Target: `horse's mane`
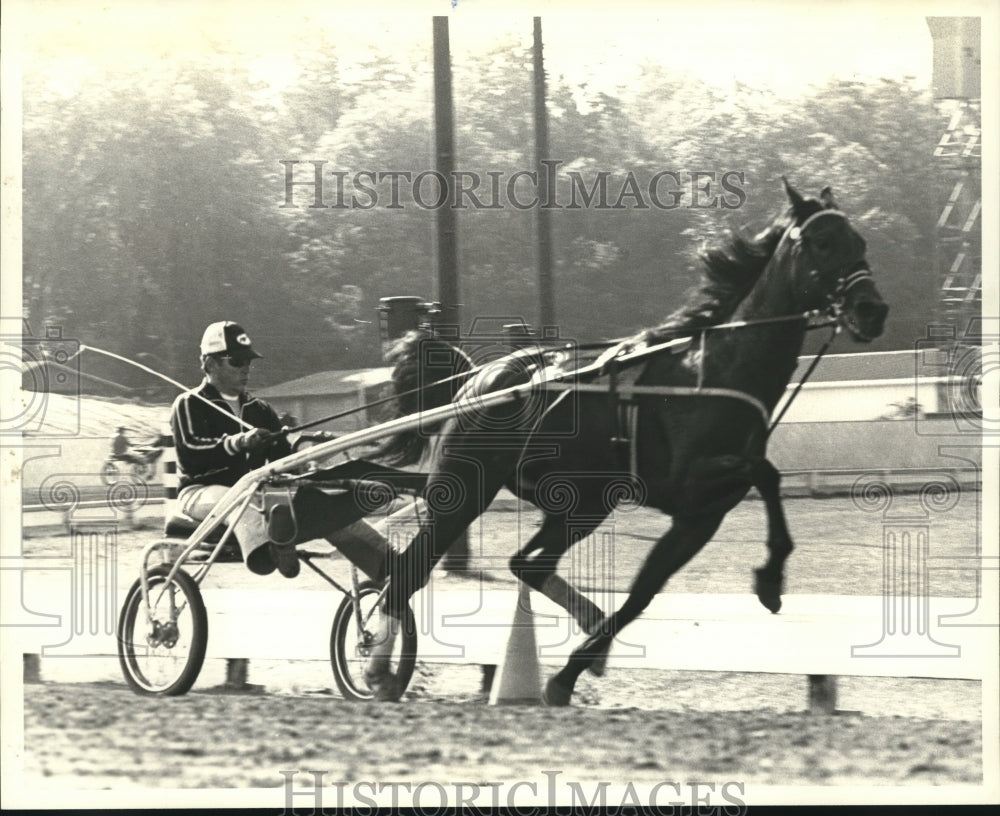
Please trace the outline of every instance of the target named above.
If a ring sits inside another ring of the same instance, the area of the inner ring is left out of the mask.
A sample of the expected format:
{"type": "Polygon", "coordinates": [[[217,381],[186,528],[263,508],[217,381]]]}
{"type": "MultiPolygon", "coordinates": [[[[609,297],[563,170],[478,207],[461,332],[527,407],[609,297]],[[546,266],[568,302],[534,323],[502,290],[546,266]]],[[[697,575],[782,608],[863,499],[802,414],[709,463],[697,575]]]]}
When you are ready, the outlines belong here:
{"type": "Polygon", "coordinates": [[[700,328],[722,322],[729,318],[757,281],[770,260],[790,220],[787,212],[776,219],[770,226],[753,236],[748,235],[743,228],[730,229],[719,245],[702,248],[697,255],[703,266],[700,283],[688,294],[686,303],[669,315],[656,331],[700,328]]]}

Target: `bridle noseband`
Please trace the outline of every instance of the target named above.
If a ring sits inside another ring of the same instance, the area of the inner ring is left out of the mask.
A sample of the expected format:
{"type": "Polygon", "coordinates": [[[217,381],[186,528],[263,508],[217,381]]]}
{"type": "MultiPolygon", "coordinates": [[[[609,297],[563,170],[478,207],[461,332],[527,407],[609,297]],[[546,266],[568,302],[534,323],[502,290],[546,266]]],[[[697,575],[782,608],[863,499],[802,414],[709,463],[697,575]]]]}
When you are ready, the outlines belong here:
{"type": "MultiPolygon", "coordinates": [[[[832,320],[840,320],[848,291],[863,280],[873,280],[873,276],[866,260],[862,258],[857,261],[846,263],[842,266],[822,272],[816,268],[808,273],[810,278],[824,277],[831,272],[837,273],[837,284],[833,292],[826,296],[829,302],[826,311],[832,320]]],[[[792,252],[795,256],[801,251],[803,235],[807,227],[819,218],[826,216],[835,216],[846,220],[846,216],[838,210],[824,209],[810,216],[799,226],[794,225],[788,228],[783,239],[787,238],[792,244],[792,252]]]]}

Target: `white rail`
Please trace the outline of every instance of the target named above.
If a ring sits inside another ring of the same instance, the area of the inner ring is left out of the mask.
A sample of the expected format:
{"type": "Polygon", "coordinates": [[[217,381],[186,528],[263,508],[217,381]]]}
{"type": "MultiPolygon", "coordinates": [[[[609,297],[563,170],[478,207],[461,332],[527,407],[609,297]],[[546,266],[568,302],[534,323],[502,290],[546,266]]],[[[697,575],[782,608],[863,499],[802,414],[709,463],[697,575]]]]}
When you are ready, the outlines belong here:
{"type": "MultiPolygon", "coordinates": [[[[617,637],[610,656],[609,668],[792,674],[819,676],[917,677],[980,680],[991,676],[997,653],[995,620],[989,625],[989,604],[972,598],[928,597],[929,625],[924,631],[890,631],[885,614],[886,599],[879,596],[785,595],[782,613],[771,616],[751,594],[659,594],[641,617],[617,637]]],[[[210,588],[203,591],[209,618],[208,657],[261,661],[316,661],[329,666],[329,629],[340,595],[322,590],[210,588]]],[[[419,632],[419,660],[427,663],[497,665],[502,661],[513,620],[518,591],[464,582],[458,587],[434,577],[431,586],[415,595],[412,603],[419,632]]],[[[42,654],[42,676],[48,661],[66,659],[54,674],[66,675],[68,665],[80,667],[76,680],[119,678],[114,634],[68,631],[68,620],[55,618],[50,626],[21,627],[10,632],[24,654],[42,654]]],[[[583,636],[561,609],[537,593],[530,594],[539,661],[544,675],[562,665],[583,636]]],[[[607,593],[593,598],[608,607],[622,603],[622,593],[607,593]]],[[[198,683],[212,685],[208,674],[198,683]]]]}

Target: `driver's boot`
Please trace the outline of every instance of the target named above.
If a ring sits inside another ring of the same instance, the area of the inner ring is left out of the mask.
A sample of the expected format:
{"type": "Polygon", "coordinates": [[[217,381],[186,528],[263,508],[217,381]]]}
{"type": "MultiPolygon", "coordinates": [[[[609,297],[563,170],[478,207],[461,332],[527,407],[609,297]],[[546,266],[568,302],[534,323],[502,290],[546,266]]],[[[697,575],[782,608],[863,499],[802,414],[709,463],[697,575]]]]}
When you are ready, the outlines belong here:
{"type": "Polygon", "coordinates": [[[273,543],[279,570],[288,578],[298,573],[298,557],[293,553],[296,544],[324,537],[372,580],[381,583],[386,577],[389,546],[385,538],[363,519],[366,511],[358,507],[352,493],[330,495],[317,488],[304,486],[297,489],[291,504],[277,504],[269,511],[267,519],[268,536],[273,543]]]}

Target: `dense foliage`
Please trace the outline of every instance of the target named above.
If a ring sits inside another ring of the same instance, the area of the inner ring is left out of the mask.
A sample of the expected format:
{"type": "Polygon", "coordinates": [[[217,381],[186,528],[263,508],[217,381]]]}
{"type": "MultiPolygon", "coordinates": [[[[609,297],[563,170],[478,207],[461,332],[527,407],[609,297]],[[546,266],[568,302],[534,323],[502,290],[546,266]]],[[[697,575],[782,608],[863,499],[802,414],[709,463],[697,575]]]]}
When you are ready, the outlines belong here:
{"type": "MultiPolygon", "coordinates": [[[[377,184],[378,205],[336,208],[338,171],[349,201],[357,172],[418,174],[432,168],[433,123],[430,54],[384,53],[364,64],[342,64],[335,45],[317,38],[299,54],[296,79],[275,88],[255,76],[236,54],[151,60],[141,72],[96,71],[69,92],[57,81],[59,66],[40,57],[24,73],[24,307],[29,326],[62,325],[64,335],[132,357],[139,354],[171,376],[191,382],[197,377],[196,342],[206,323],[225,317],[243,322],[268,357],[258,381],[273,383],[318,370],[374,365],[379,359],[375,305],[385,295],[434,297],[434,210],[417,205],[405,181],[395,208],[386,179],[377,184]],[[314,208],[313,188],[299,184],[286,208],[286,168],[299,183],[313,179],[313,161],[324,161],[324,208],[314,208]]],[[[613,96],[549,76],[550,155],[558,164],[557,200],[565,205],[585,187],[606,176],[608,205],[553,210],[556,301],[561,336],[590,340],[622,335],[655,323],[676,307],[696,278],[695,250],[730,225],[765,225],[783,206],[782,173],[809,195],[828,183],[869,244],[869,257],[891,310],[887,334],[872,349],[912,347],[932,317],[935,297],[934,232],[940,194],[931,155],[939,122],[930,95],[906,82],[833,83],[791,100],[750,86],[727,93],[648,63],[638,81],[613,96]],[[685,191],[672,209],[648,205],[648,182],[663,170],[678,174],[658,189],[685,191]],[[724,194],[720,178],[726,173],[742,194],[724,194]]],[[[518,170],[533,170],[531,57],[524,42],[514,41],[454,62],[457,166],[482,177],[479,198],[489,204],[490,172],[505,185],[518,170]]],[[[533,212],[509,205],[504,186],[502,207],[469,206],[458,214],[463,319],[519,316],[537,324],[533,212]]],[[[113,378],[138,385],[145,375],[119,369],[113,378]]],[[[425,199],[436,197],[431,182],[421,188],[425,199]]],[[[523,184],[515,191],[521,201],[531,197],[523,184]]]]}

